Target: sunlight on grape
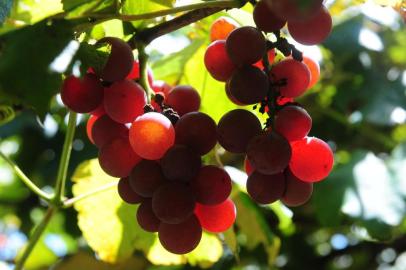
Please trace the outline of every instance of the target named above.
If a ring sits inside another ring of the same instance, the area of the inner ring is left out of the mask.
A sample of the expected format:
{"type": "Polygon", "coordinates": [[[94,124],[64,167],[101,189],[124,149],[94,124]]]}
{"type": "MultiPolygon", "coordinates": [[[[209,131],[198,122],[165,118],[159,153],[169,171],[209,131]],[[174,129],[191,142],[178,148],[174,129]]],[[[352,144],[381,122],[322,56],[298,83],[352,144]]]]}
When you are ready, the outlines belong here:
{"type": "Polygon", "coordinates": [[[403,108],[399,107],[395,107],[397,108],[394,108],[391,114],[390,119],[393,123],[397,124],[401,124],[406,122],[406,112],[403,108]]]}
{"type": "Polygon", "coordinates": [[[71,40],[68,44],[63,50],[54,60],[50,65],[50,70],[54,72],[61,73],[65,72],[72,60],[74,56],[79,48],[80,45],[78,41],[71,40]]]}
{"type": "Polygon", "coordinates": [[[368,49],[375,51],[381,51],[385,48],[380,37],[374,32],[369,29],[365,28],[362,28],[359,35],[359,44],[363,46],[368,49]]]}

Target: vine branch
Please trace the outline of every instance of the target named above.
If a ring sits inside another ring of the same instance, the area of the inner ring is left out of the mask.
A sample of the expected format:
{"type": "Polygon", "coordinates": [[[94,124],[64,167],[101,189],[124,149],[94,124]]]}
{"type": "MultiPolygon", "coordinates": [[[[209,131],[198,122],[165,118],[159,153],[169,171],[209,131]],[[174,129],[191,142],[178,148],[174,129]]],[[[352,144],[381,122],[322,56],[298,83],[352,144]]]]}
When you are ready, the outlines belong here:
{"type": "Polygon", "coordinates": [[[53,195],[43,191],[34,183],[30,180],[28,176],[26,176],[22,170],[9,158],[2,152],[0,150],[0,155],[9,165],[15,173],[29,189],[41,198],[48,202],[52,199],[53,195]]]}
{"type": "Polygon", "coordinates": [[[148,55],[145,51],[145,45],[141,42],[137,42],[138,58],[139,62],[140,74],[140,83],[141,85],[144,89],[146,93],[147,97],[147,103],[151,103],[151,95],[153,94],[153,90],[152,90],[148,80],[148,74],[147,65],[149,56],[148,55]]]}

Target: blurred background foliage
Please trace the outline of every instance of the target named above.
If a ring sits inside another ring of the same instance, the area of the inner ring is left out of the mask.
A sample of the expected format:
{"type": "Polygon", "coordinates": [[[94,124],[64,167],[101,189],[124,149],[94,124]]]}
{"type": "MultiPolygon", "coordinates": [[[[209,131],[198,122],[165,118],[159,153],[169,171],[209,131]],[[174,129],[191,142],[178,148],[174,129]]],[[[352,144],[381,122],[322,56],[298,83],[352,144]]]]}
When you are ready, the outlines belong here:
{"type": "MultiPolygon", "coordinates": [[[[142,232],[134,220],[136,208],[121,202],[114,188],[84,200],[54,217],[26,265],[26,269],[55,269],[59,270],[82,269],[229,269],[406,269],[406,55],[405,2],[395,0],[364,1],[356,0],[332,0],[326,2],[334,18],[335,27],[330,37],[319,47],[298,47],[306,53],[320,61],[322,78],[319,83],[298,100],[309,112],[314,120],[311,135],[325,139],[335,151],[335,168],[326,181],[316,184],[312,200],[303,206],[290,209],[279,203],[261,207],[253,203],[244,191],[245,174],[242,169],[243,156],[229,154],[217,148],[205,158],[208,163],[220,158],[235,182],[232,196],[237,206],[238,216],[234,228],[221,235],[206,234],[198,249],[186,256],[176,256],[164,251],[154,235],[142,232]]],[[[124,14],[140,14],[192,3],[197,1],[147,0],[128,1],[101,0],[3,0],[0,5],[0,109],[2,117],[0,150],[12,158],[37,185],[52,191],[67,123],[66,111],[57,95],[63,70],[55,70],[50,74],[48,66],[72,38],[73,26],[80,24],[84,13],[90,11],[102,14],[113,14],[119,9],[124,14]],[[54,26],[58,34],[53,36],[46,31],[42,19],[62,12],[69,22],[54,26]],[[2,42],[10,42],[14,46],[2,52],[2,42]],[[37,55],[30,55],[26,46],[39,50],[37,55]]],[[[227,111],[235,107],[226,97],[223,84],[212,79],[204,68],[203,56],[209,41],[209,29],[211,22],[220,16],[230,16],[243,25],[253,24],[250,4],[241,9],[221,12],[156,40],[148,46],[154,77],[172,84],[191,84],[202,95],[202,110],[217,120],[227,111]]],[[[4,161],[0,159],[0,269],[12,269],[13,262],[26,242],[32,228],[44,214],[44,204],[21,183],[4,161]]],[[[68,176],[68,196],[78,195],[118,180],[105,175],[97,165],[97,149],[86,140],[86,116],[79,117],[68,176]]],[[[87,25],[86,31],[76,38],[82,41],[91,41],[107,35],[125,38],[137,28],[149,27],[169,18],[128,22],[113,20],[95,25],[87,25]]]]}

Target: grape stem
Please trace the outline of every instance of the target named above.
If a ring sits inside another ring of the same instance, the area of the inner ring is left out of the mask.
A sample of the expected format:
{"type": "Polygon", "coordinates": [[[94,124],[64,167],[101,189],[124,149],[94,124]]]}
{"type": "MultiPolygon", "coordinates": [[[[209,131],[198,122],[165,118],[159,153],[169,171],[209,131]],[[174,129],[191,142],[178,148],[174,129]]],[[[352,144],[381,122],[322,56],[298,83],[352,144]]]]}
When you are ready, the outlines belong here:
{"type": "Polygon", "coordinates": [[[32,181],[24,173],[13,161],[2,152],[0,150],[0,156],[7,162],[14,172],[30,190],[44,200],[48,202],[53,198],[53,195],[43,191],[32,181]]]}
{"type": "Polygon", "coordinates": [[[148,60],[149,56],[148,55],[145,51],[145,44],[141,42],[137,42],[138,58],[139,62],[140,76],[140,83],[146,93],[147,97],[147,103],[151,103],[151,97],[153,94],[153,90],[152,90],[148,80],[148,69],[147,64],[148,66],[148,60]]]}
{"type": "Polygon", "coordinates": [[[71,207],[76,203],[87,198],[102,192],[104,192],[111,189],[112,188],[116,187],[118,183],[118,181],[114,181],[112,182],[107,184],[99,187],[95,189],[88,192],[84,193],[72,198],[68,199],[63,202],[63,208],[67,208],[71,207]]]}

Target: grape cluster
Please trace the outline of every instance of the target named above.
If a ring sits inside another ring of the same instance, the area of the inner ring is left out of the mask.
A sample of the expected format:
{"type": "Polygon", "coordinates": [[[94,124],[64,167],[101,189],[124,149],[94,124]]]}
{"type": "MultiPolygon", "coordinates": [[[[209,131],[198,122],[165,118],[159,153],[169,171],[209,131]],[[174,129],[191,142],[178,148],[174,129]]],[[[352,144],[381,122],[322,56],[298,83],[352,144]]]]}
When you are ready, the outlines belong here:
{"type": "Polygon", "coordinates": [[[102,71],[93,69],[81,79],[71,76],[65,79],[61,94],[64,104],[73,111],[80,113],[91,113],[87,125],[87,133],[90,141],[99,148],[99,162],[101,167],[107,174],[120,179],[118,183],[118,193],[123,200],[130,204],[140,204],[137,210],[136,219],[141,228],[149,232],[158,232],[159,240],[168,251],[177,254],[183,254],[192,251],[199,244],[203,230],[214,233],[226,231],[234,222],[236,217],[236,209],[234,203],[228,198],[232,188],[230,176],[224,169],[213,165],[203,165],[200,157],[211,151],[217,142],[216,123],[209,115],[198,111],[200,106],[200,96],[194,88],[184,85],[172,87],[163,82],[154,82],[151,70],[148,75],[148,79],[155,93],[152,103],[147,105],[147,97],[144,90],[137,82],[140,76],[139,63],[134,60],[131,48],[122,40],[114,38],[104,38],[98,43],[107,42],[111,47],[111,52],[102,71]]]}
{"type": "Polygon", "coordinates": [[[320,72],[317,62],[301,53],[281,35],[281,30],[286,24],[290,34],[297,42],[307,45],[313,45],[322,42],[329,34],[332,26],[331,17],[321,0],[308,0],[306,6],[299,6],[295,0],[277,0],[271,1],[261,0],[255,4],[253,15],[256,27],[247,26],[239,27],[237,23],[228,18],[221,17],[212,24],[210,37],[212,42],[208,47],[204,57],[205,67],[214,79],[225,82],[225,90],[228,97],[232,102],[240,106],[251,105],[261,113],[268,115],[264,129],[257,117],[248,110],[238,109],[227,112],[220,120],[217,127],[218,142],[226,150],[232,153],[246,153],[245,168],[248,175],[247,190],[252,199],[261,204],[270,204],[280,199],[287,206],[297,206],[305,203],[311,196],[314,182],[320,181],[329,175],[333,165],[333,154],[327,143],[315,137],[308,137],[312,124],[312,119],[305,109],[294,100],[316,83],[320,72]],[[286,58],[275,62],[276,51],[280,51],[286,58]],[[270,41],[264,33],[273,32],[276,41],[270,41]]]}

